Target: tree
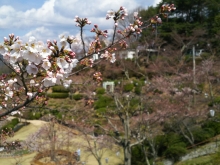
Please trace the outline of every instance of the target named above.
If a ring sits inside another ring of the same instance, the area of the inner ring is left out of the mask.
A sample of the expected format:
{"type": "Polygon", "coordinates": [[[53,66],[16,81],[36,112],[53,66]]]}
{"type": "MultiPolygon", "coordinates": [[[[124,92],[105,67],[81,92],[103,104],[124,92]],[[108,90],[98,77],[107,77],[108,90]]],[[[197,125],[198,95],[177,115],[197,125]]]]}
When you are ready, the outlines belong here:
{"type": "MultiPolygon", "coordinates": [[[[31,37],[27,43],[22,42],[19,37],[15,37],[13,33],[9,35],[9,39],[5,37],[4,39],[4,43],[0,45],[0,53],[4,56],[1,60],[7,67],[11,69],[12,73],[8,75],[4,74],[0,77],[1,81],[1,107],[3,111],[0,116],[4,116],[9,114],[14,111],[24,108],[34,101],[40,105],[46,104],[46,98],[41,97],[41,93],[49,89],[48,88],[57,84],[62,84],[67,87],[71,84],[71,80],[66,80],[66,77],[70,76],[73,69],[78,65],[85,67],[89,67],[93,65],[92,55],[99,53],[101,54],[101,58],[110,60],[111,62],[115,62],[114,52],[114,46],[118,44],[125,48],[126,44],[124,40],[132,34],[137,32],[140,33],[139,26],[141,26],[141,22],[136,16],[134,23],[130,25],[123,33],[121,38],[115,42],[115,36],[118,20],[123,19],[127,15],[127,11],[123,6],[116,12],[108,12],[107,19],[114,18],[115,28],[111,44],[104,48],[103,48],[100,40],[101,36],[107,37],[107,31],[103,31],[98,28],[98,25],[94,25],[94,28],[90,31],[96,34],[95,40],[90,45],[88,51],[86,48],[83,36],[83,27],[90,23],[87,18],[82,18],[76,17],[75,20],[81,31],[81,42],[84,55],[82,58],[78,59],[76,54],[71,49],[71,44],[77,41],[75,37],[60,35],[60,44],[55,41],[50,41],[48,40],[46,44],[31,37]]],[[[99,82],[101,79],[99,74],[94,74],[94,79],[99,82]]]]}
{"type": "Polygon", "coordinates": [[[82,148],[84,148],[85,152],[87,152],[90,154],[92,154],[97,161],[99,165],[102,165],[102,160],[104,156],[104,154],[111,150],[115,150],[114,142],[109,136],[105,135],[99,135],[95,136],[94,131],[94,127],[86,128],[80,128],[80,126],[78,126],[78,129],[83,133],[85,141],[86,144],[81,144],[82,148]]]}
{"type": "MultiPolygon", "coordinates": [[[[72,82],[71,80],[65,79],[84,69],[91,67],[100,61],[95,62],[91,57],[95,54],[100,56],[101,60],[105,59],[113,63],[115,62],[115,51],[119,48],[126,48],[127,46],[126,40],[133,35],[142,33],[142,29],[152,26],[156,23],[161,23],[161,18],[157,15],[146,21],[148,25],[143,27],[141,19],[136,12],[134,15],[133,23],[129,24],[123,31],[121,30],[117,31],[118,23],[119,20],[124,20],[124,17],[127,16],[127,9],[121,6],[118,11],[107,11],[106,19],[112,18],[114,22],[114,29],[110,44],[105,47],[101,41],[103,37],[107,37],[107,31],[99,29],[99,25],[95,25],[90,32],[95,33],[95,38],[87,48],[84,40],[83,33],[83,27],[92,23],[86,18],[75,17],[75,21],[80,29],[80,43],[84,54],[79,58],[72,49],[72,44],[79,41],[75,37],[60,35],[60,43],[48,40],[46,44],[31,37],[27,43],[22,42],[19,37],[15,37],[14,34],[10,34],[8,38],[4,38],[4,43],[0,45],[0,52],[4,58],[0,60],[13,72],[9,75],[3,74],[0,78],[1,82],[0,87],[2,112],[0,116],[4,116],[31,105],[40,107],[47,104],[47,99],[44,94],[49,88],[55,85],[63,85],[68,88],[72,82]],[[116,33],[118,33],[122,36],[116,40],[116,33]]],[[[136,142],[132,142],[131,131],[129,121],[137,113],[142,113],[141,99],[137,97],[132,98],[125,96],[119,97],[119,95],[114,95],[114,99],[117,112],[116,114],[122,125],[122,130],[124,130],[124,137],[117,136],[117,128],[112,124],[111,119],[115,120],[109,116],[105,116],[106,119],[115,131],[116,136],[112,136],[124,149],[125,165],[131,165],[131,147],[139,144],[144,141],[146,137],[144,136],[136,142]]],[[[54,126],[52,126],[49,132],[51,156],[52,161],[56,161],[55,152],[55,137],[54,126]]],[[[175,9],[173,4],[170,5],[166,4],[161,7],[159,15],[163,15],[168,12],[175,9]]],[[[101,73],[97,72],[93,74],[93,79],[98,83],[102,82],[101,73]]]]}
{"type": "Polygon", "coordinates": [[[70,152],[74,149],[69,146],[73,146],[73,141],[71,140],[72,138],[75,134],[73,131],[66,127],[57,123],[54,117],[49,116],[49,122],[47,123],[36,132],[30,135],[23,143],[23,147],[25,147],[29,150],[32,151],[36,151],[38,152],[38,156],[36,156],[35,161],[40,161],[41,163],[42,159],[44,159],[43,161],[47,163],[50,162],[54,162],[57,164],[65,162],[65,161],[72,162],[77,161],[73,159],[77,156],[73,154],[70,152]]]}

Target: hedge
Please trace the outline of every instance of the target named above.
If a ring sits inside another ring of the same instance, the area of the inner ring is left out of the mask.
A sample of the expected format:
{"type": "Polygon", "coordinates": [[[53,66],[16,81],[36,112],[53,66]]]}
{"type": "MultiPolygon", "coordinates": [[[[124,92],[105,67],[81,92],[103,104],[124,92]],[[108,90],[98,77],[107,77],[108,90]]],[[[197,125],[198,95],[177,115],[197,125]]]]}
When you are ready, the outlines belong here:
{"type": "Polygon", "coordinates": [[[42,116],[43,115],[39,112],[35,112],[35,113],[30,112],[27,114],[27,118],[30,120],[37,120],[41,118],[42,116]]]}
{"type": "Polygon", "coordinates": [[[49,93],[46,95],[50,98],[65,98],[69,97],[69,94],[67,93],[53,92],[54,93],[49,93]]]}
{"type": "Polygon", "coordinates": [[[84,97],[83,96],[82,94],[73,94],[69,97],[72,99],[77,100],[75,101],[80,100],[84,97]]]}
{"type": "Polygon", "coordinates": [[[53,86],[52,89],[53,93],[68,93],[69,92],[69,88],[65,88],[65,87],[60,85],[58,86],[53,86]]]}
{"type": "Polygon", "coordinates": [[[19,123],[19,119],[17,118],[12,119],[9,123],[8,123],[2,127],[3,130],[7,132],[8,131],[12,129],[13,130],[15,126],[19,123]]]}

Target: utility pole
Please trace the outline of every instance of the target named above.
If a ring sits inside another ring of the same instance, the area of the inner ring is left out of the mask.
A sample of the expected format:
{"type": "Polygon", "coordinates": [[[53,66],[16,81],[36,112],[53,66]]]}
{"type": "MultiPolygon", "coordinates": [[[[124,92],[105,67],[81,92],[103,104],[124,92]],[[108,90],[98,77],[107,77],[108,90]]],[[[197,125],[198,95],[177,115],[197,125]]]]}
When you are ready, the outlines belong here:
{"type": "Polygon", "coordinates": [[[193,106],[195,103],[195,90],[196,84],[195,79],[196,69],[195,56],[195,45],[193,45],[193,89],[194,87],[193,94],[193,106]]]}
{"type": "Polygon", "coordinates": [[[195,87],[195,71],[196,67],[195,60],[195,46],[193,44],[193,83],[195,87]]]}

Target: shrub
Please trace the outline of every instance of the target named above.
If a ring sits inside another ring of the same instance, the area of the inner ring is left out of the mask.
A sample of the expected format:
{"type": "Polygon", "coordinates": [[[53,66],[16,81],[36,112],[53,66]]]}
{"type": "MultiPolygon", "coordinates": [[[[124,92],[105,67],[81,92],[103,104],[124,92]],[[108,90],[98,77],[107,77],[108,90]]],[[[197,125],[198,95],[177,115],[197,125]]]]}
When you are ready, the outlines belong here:
{"type": "Polygon", "coordinates": [[[213,101],[209,103],[208,102],[208,106],[212,107],[213,106],[216,104],[220,104],[220,96],[216,96],[218,97],[215,97],[213,101]]]}
{"type": "Polygon", "coordinates": [[[55,118],[61,120],[63,116],[63,113],[61,111],[54,109],[56,110],[51,110],[47,112],[47,114],[51,114],[52,116],[57,117],[55,118]]]}
{"type": "Polygon", "coordinates": [[[138,95],[142,94],[141,93],[141,86],[137,86],[136,88],[135,86],[135,93],[138,95]]]}
{"type": "Polygon", "coordinates": [[[106,112],[106,108],[98,108],[100,109],[96,109],[97,114],[101,114],[106,112]]]}
{"type": "Polygon", "coordinates": [[[11,120],[11,124],[16,125],[19,123],[19,119],[17,118],[15,118],[11,120]]]}
{"type": "Polygon", "coordinates": [[[173,160],[174,162],[178,161],[181,157],[182,156],[183,156],[187,153],[187,149],[184,147],[176,145],[168,147],[168,149],[164,152],[164,156],[169,159],[173,160]]]}
{"type": "Polygon", "coordinates": [[[158,156],[163,156],[168,148],[171,146],[178,146],[183,148],[187,148],[186,147],[187,144],[183,141],[181,136],[175,133],[168,133],[164,135],[159,135],[155,137],[155,142],[157,147],[158,145],[158,156]]]}
{"type": "Polygon", "coordinates": [[[59,114],[59,111],[57,110],[51,110],[50,113],[55,116],[59,114]]]}
{"type": "Polygon", "coordinates": [[[200,129],[202,128],[195,130],[192,132],[194,137],[194,141],[195,143],[199,143],[205,141],[214,136],[214,131],[210,129],[200,129]]]}
{"type": "Polygon", "coordinates": [[[113,100],[111,97],[106,96],[102,95],[103,96],[100,96],[96,102],[94,104],[94,109],[106,108],[109,104],[110,105],[113,100]]]}
{"type": "Polygon", "coordinates": [[[129,92],[133,90],[134,86],[133,84],[129,83],[127,84],[125,84],[123,88],[124,92],[129,92]]]}
{"type": "Polygon", "coordinates": [[[146,164],[142,162],[145,162],[144,157],[145,157],[143,152],[140,146],[135,146],[133,147],[132,148],[132,152],[131,150],[132,154],[132,158],[131,161],[132,165],[144,165],[146,164]]]}
{"type": "Polygon", "coordinates": [[[59,112],[59,113],[55,115],[57,119],[61,120],[63,115],[63,114],[59,112]]]}
{"type": "Polygon", "coordinates": [[[34,112],[36,113],[29,112],[28,115],[27,119],[28,118],[30,120],[37,120],[41,118],[42,116],[43,115],[39,112],[34,112]]]}
{"type": "Polygon", "coordinates": [[[52,90],[55,94],[57,92],[64,93],[68,93],[69,92],[69,88],[65,88],[64,86],[60,85],[58,86],[54,86],[53,85],[52,90]]]}
{"type": "Polygon", "coordinates": [[[83,97],[83,95],[81,94],[74,94],[70,97],[74,99],[74,100],[78,100],[77,101],[82,99],[83,97]]]}
{"type": "Polygon", "coordinates": [[[214,131],[214,135],[216,135],[220,134],[220,123],[218,122],[212,121],[208,120],[210,121],[206,121],[202,126],[203,129],[212,129],[214,131]]]}
{"type": "Polygon", "coordinates": [[[15,126],[19,123],[19,119],[17,118],[12,119],[9,123],[8,123],[2,127],[3,130],[7,132],[10,130],[13,130],[15,126]]]}
{"type": "Polygon", "coordinates": [[[100,95],[105,94],[105,89],[103,88],[97,88],[96,90],[96,94],[100,95]]]}
{"type": "Polygon", "coordinates": [[[56,92],[58,93],[52,92],[54,93],[48,93],[47,96],[51,98],[66,98],[70,95],[68,93],[64,93],[56,92]]]}

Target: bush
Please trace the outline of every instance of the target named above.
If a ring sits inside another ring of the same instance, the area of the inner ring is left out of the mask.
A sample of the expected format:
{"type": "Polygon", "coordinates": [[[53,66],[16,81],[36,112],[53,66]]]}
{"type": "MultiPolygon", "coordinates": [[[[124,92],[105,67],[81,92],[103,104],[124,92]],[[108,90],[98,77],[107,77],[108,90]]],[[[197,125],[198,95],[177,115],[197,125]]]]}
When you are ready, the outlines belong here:
{"type": "Polygon", "coordinates": [[[57,110],[50,110],[48,113],[54,116],[58,115],[59,113],[59,111],[57,110]]]}
{"type": "Polygon", "coordinates": [[[176,145],[168,147],[168,149],[164,152],[164,156],[169,159],[173,160],[175,162],[177,161],[183,156],[187,153],[187,149],[184,147],[176,145]]]}
{"type": "Polygon", "coordinates": [[[96,109],[105,108],[111,104],[112,101],[113,103],[113,99],[110,97],[102,95],[103,96],[100,96],[96,102],[94,104],[94,109],[96,109]]]}
{"type": "Polygon", "coordinates": [[[216,96],[218,97],[215,97],[213,101],[209,103],[208,102],[208,106],[212,107],[213,106],[216,104],[220,104],[220,96],[216,96]]]}
{"type": "Polygon", "coordinates": [[[61,120],[63,115],[60,111],[59,113],[55,115],[57,119],[61,120]]]}
{"type": "Polygon", "coordinates": [[[11,124],[16,125],[19,123],[19,119],[17,118],[15,118],[11,120],[11,124]]]}
{"type": "Polygon", "coordinates": [[[7,132],[10,130],[13,130],[15,126],[19,123],[19,119],[17,118],[12,119],[9,123],[8,123],[2,127],[3,130],[7,132]]]}
{"type": "Polygon", "coordinates": [[[124,92],[129,92],[133,90],[134,86],[133,84],[129,83],[130,84],[125,84],[123,88],[124,92]]]}
{"type": "Polygon", "coordinates": [[[54,86],[53,85],[52,90],[55,94],[56,92],[61,93],[68,93],[69,92],[69,88],[65,88],[64,86],[60,85],[58,86],[54,86]]]}
{"type": "Polygon", "coordinates": [[[54,93],[48,93],[47,96],[51,98],[66,98],[70,95],[67,93],[62,93],[56,92],[58,93],[52,92],[54,93]]]}
{"type": "Polygon", "coordinates": [[[137,86],[136,88],[135,86],[135,93],[138,95],[142,94],[141,93],[141,86],[137,86]]]}
{"type": "Polygon", "coordinates": [[[98,108],[100,109],[96,109],[97,114],[101,114],[106,112],[106,108],[98,108]]]}
{"type": "Polygon", "coordinates": [[[183,141],[181,136],[175,133],[168,133],[164,135],[159,135],[155,137],[155,142],[157,147],[158,145],[158,156],[163,156],[168,148],[171,146],[178,146],[183,148],[187,148],[186,147],[187,144],[183,141]]]}
{"type": "Polygon", "coordinates": [[[220,134],[220,123],[218,122],[212,121],[208,120],[210,121],[207,121],[202,125],[202,129],[210,129],[214,131],[214,135],[216,135],[220,134]]]}
{"type": "Polygon", "coordinates": [[[32,120],[37,120],[41,118],[42,116],[43,115],[39,112],[34,112],[36,113],[29,112],[27,118],[27,119],[32,120]]]}
{"type": "Polygon", "coordinates": [[[199,143],[205,141],[214,136],[214,131],[211,129],[200,129],[202,128],[198,129],[192,132],[194,137],[194,141],[195,143],[199,143]]]}
{"type": "Polygon", "coordinates": [[[74,94],[70,96],[71,98],[72,100],[72,98],[77,101],[82,99],[83,97],[83,95],[81,94],[74,94]]]}
{"type": "Polygon", "coordinates": [[[141,147],[142,146],[134,146],[134,148],[133,146],[131,150],[132,154],[131,163],[133,165],[145,165],[147,164],[143,162],[145,162],[145,156],[143,151],[141,147]]]}
{"type": "Polygon", "coordinates": [[[105,94],[105,89],[103,88],[97,88],[96,90],[96,94],[100,95],[105,94]]]}

